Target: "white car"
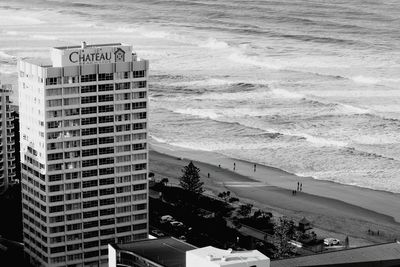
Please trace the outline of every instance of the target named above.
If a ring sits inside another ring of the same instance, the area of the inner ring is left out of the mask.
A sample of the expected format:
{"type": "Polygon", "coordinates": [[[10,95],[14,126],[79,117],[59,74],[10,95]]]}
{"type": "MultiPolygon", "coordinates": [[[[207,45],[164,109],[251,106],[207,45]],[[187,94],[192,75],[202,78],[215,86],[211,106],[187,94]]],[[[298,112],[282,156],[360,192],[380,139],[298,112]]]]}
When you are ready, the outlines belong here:
{"type": "Polygon", "coordinates": [[[165,215],[160,218],[161,220],[161,222],[169,222],[173,221],[174,218],[170,215],[165,215]]]}
{"type": "Polygon", "coordinates": [[[340,244],[340,240],[339,240],[335,238],[325,238],[324,240],[324,244],[327,246],[331,246],[338,245],[340,244]]]}

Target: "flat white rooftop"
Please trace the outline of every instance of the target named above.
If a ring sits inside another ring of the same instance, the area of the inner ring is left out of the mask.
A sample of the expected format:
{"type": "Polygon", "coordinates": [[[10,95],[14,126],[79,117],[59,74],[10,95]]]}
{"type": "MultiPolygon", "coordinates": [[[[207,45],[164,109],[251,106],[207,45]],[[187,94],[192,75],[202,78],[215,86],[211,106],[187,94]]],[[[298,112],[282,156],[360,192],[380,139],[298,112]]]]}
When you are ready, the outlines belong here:
{"type": "Polygon", "coordinates": [[[201,248],[192,250],[186,252],[186,257],[187,267],[204,266],[252,266],[254,265],[258,267],[270,267],[270,259],[266,256],[257,250],[247,251],[236,251],[219,249],[211,246],[201,248]]]}

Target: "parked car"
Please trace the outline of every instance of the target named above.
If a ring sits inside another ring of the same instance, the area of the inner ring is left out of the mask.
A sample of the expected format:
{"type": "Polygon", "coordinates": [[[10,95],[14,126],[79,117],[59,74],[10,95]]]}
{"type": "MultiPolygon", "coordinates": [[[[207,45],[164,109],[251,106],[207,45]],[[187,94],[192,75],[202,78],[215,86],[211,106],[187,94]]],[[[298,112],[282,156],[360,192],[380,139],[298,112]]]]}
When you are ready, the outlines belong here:
{"type": "Polygon", "coordinates": [[[183,223],[178,221],[170,221],[170,224],[175,227],[182,227],[183,225],[183,223]]]}
{"type": "Polygon", "coordinates": [[[163,222],[170,222],[174,220],[174,218],[170,215],[163,215],[165,216],[161,216],[160,221],[163,222]]]}
{"type": "Polygon", "coordinates": [[[340,240],[339,240],[335,238],[325,238],[324,240],[324,244],[327,246],[331,246],[338,245],[340,244],[340,240]]]}
{"type": "Polygon", "coordinates": [[[165,236],[165,234],[159,230],[155,229],[156,230],[152,230],[151,233],[152,234],[157,237],[161,237],[165,236]]]}

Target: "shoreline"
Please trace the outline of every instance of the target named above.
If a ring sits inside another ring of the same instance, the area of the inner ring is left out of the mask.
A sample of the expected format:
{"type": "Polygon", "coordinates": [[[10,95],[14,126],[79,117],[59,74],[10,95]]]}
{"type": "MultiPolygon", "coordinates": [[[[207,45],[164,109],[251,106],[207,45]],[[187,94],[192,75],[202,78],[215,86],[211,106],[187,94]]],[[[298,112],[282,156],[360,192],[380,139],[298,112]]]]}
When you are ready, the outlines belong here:
{"type": "Polygon", "coordinates": [[[181,168],[191,160],[201,169],[201,180],[205,182],[205,188],[216,194],[225,190],[229,190],[242,200],[254,204],[254,206],[299,220],[304,216],[312,222],[317,233],[328,235],[335,235],[344,238],[348,235],[355,239],[359,239],[356,243],[360,245],[391,241],[399,236],[400,228],[398,221],[400,213],[400,207],[394,206],[396,203],[400,203],[400,197],[394,193],[379,191],[314,179],[310,177],[300,177],[272,167],[257,165],[257,169],[254,173],[253,164],[242,160],[228,158],[216,153],[183,149],[162,144],[151,143],[150,156],[150,169],[158,176],[165,176],[177,180],[181,174],[181,168]],[[290,192],[296,189],[298,181],[303,183],[303,191],[294,196],[290,192]],[[368,234],[369,229],[383,233],[379,236],[373,236],[368,234]],[[233,170],[233,162],[236,162],[236,170],[233,170]],[[207,173],[210,173],[210,179],[207,178],[207,173]],[[221,163],[221,168],[217,167],[221,163]]]}

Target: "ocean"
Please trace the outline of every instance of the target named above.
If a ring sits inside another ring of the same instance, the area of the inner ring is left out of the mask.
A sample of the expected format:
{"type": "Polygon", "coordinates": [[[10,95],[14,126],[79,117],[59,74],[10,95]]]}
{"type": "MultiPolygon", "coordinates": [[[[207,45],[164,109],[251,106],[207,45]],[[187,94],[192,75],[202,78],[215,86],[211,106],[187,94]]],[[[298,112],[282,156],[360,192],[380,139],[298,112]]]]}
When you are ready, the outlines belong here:
{"type": "Polygon", "coordinates": [[[243,0],[178,0],[174,1],[154,0],[140,1],[136,0],[80,1],[60,0],[0,0],[0,81],[16,84],[16,61],[18,57],[30,57],[45,58],[49,56],[49,47],[68,44],[118,42],[131,43],[139,56],[150,60],[150,132],[152,140],[178,147],[209,151],[244,160],[275,167],[298,175],[379,190],[400,193],[400,4],[393,0],[372,1],[356,0],[339,1],[335,0],[261,0],[257,1],[243,0]]]}

